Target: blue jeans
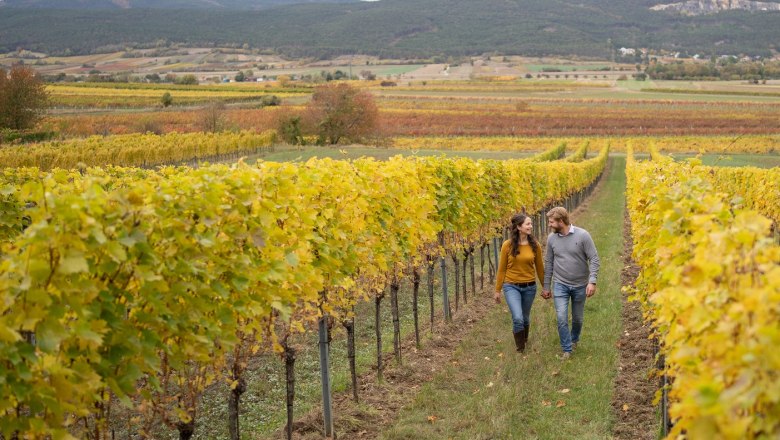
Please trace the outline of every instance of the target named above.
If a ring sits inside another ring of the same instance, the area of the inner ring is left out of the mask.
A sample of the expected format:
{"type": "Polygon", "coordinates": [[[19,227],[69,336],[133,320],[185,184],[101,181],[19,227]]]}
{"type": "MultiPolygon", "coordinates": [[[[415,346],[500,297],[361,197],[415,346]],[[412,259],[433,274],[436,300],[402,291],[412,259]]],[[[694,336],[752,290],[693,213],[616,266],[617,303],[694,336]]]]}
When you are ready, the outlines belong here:
{"type": "Polygon", "coordinates": [[[530,322],[530,312],[536,293],[536,284],[526,287],[521,287],[508,283],[504,283],[502,287],[503,292],[512,317],[513,333],[518,333],[525,329],[530,322]]]}
{"type": "Polygon", "coordinates": [[[553,292],[554,302],[557,318],[558,331],[561,347],[564,352],[572,352],[572,343],[576,343],[579,341],[583,322],[586,297],[586,289],[587,285],[574,287],[555,282],[553,285],[553,292]],[[568,307],[571,299],[572,322],[570,332],[568,320],[568,307]]]}

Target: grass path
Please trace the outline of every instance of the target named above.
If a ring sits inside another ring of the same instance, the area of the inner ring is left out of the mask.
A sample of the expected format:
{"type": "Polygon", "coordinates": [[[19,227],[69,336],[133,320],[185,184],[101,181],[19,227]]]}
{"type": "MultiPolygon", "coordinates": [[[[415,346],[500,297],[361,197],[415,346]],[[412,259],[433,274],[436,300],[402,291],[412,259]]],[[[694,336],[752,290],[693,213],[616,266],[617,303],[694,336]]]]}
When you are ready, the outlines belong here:
{"type": "Polygon", "coordinates": [[[555,357],[560,351],[551,299],[547,302],[538,295],[533,307],[530,346],[525,355],[518,355],[513,348],[510,317],[505,304],[494,308],[461,343],[452,360],[433,381],[425,385],[414,400],[401,411],[394,426],[384,432],[383,439],[424,439],[564,438],[597,439],[610,438],[614,419],[610,406],[617,369],[617,342],[621,329],[621,274],[623,243],[622,232],[625,179],[625,158],[612,157],[603,185],[572,221],[590,231],[597,245],[602,263],[597,294],[586,303],[584,328],[579,348],[570,361],[562,362],[555,357]]]}

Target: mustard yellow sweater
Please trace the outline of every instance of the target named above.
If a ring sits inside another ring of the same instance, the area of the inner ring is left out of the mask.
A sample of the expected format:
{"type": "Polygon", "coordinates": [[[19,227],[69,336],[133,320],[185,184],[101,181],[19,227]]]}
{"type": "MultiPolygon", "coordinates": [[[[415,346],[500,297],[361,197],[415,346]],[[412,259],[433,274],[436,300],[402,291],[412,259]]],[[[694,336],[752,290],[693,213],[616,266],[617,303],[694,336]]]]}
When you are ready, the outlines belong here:
{"type": "Polygon", "coordinates": [[[535,256],[531,245],[520,245],[518,255],[513,257],[511,254],[511,240],[505,240],[502,246],[499,261],[496,289],[497,292],[501,292],[503,283],[525,283],[534,281],[538,277],[539,281],[543,283],[544,277],[544,269],[541,246],[535,256]]]}

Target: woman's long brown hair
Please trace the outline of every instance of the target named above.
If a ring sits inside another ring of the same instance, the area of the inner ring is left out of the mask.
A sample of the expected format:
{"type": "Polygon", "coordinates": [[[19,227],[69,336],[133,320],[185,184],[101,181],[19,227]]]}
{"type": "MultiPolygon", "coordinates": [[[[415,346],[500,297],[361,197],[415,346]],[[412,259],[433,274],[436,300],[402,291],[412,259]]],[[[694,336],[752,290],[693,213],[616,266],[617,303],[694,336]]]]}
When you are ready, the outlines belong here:
{"type": "MultiPolygon", "coordinates": [[[[529,216],[521,213],[514,215],[511,219],[511,253],[513,257],[516,257],[519,252],[520,238],[520,233],[518,229],[518,226],[522,225],[529,216]]],[[[539,251],[540,247],[538,242],[533,234],[528,234],[528,239],[535,256],[539,251]]]]}

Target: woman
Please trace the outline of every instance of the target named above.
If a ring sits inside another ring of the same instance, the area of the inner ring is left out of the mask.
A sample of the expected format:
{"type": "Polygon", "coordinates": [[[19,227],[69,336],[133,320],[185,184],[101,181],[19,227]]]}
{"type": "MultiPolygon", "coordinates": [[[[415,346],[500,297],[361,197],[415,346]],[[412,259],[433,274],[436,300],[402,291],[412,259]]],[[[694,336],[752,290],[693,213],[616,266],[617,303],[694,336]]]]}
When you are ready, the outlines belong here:
{"type": "Polygon", "coordinates": [[[523,214],[515,214],[511,220],[511,238],[503,243],[500,256],[495,296],[496,303],[500,303],[500,296],[503,291],[512,316],[514,340],[518,352],[524,352],[529,335],[530,317],[530,312],[536,293],[536,278],[543,284],[544,276],[544,271],[541,247],[536,239],[532,234],[533,227],[531,218],[523,214]]]}

